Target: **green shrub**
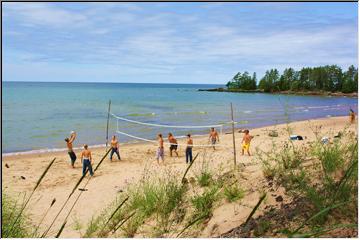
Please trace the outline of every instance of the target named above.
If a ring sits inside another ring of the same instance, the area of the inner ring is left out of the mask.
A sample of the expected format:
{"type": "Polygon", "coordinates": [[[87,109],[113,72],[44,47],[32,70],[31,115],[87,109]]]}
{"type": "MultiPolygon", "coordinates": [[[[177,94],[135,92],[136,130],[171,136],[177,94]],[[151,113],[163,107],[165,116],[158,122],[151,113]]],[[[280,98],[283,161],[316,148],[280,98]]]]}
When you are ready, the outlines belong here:
{"type": "Polygon", "coordinates": [[[86,231],[84,235],[84,237],[92,237],[94,233],[98,231],[101,227],[99,223],[99,219],[101,218],[97,217],[99,218],[92,218],[88,224],[86,231]]]}
{"type": "Polygon", "coordinates": [[[236,185],[231,185],[233,186],[225,187],[224,189],[224,193],[225,197],[229,202],[233,202],[240,199],[244,197],[244,191],[236,185]]]}
{"type": "Polygon", "coordinates": [[[211,187],[213,188],[207,189],[200,195],[197,195],[192,198],[191,201],[192,204],[195,209],[195,211],[193,215],[193,219],[198,217],[203,216],[206,218],[211,216],[212,212],[213,204],[217,199],[218,197],[217,193],[219,188],[215,187],[211,187]]]}
{"type": "Polygon", "coordinates": [[[186,192],[186,188],[181,184],[177,180],[176,178],[170,178],[165,181],[161,181],[160,188],[160,192],[163,194],[159,194],[158,203],[157,207],[156,212],[158,219],[158,226],[160,237],[163,232],[168,232],[172,222],[176,220],[177,221],[183,218],[182,213],[184,196],[186,192]]]}
{"type": "Polygon", "coordinates": [[[135,216],[130,219],[126,222],[122,228],[123,231],[125,235],[125,237],[129,238],[133,238],[136,233],[138,229],[144,222],[144,216],[141,214],[135,214],[135,216]]]}
{"type": "Polygon", "coordinates": [[[198,184],[202,187],[205,187],[210,185],[212,181],[212,176],[210,172],[206,171],[202,171],[200,175],[196,176],[198,184]]]}
{"type": "Polygon", "coordinates": [[[85,237],[95,236],[102,237],[107,235],[115,229],[121,222],[126,220],[130,213],[136,211],[135,215],[129,218],[120,229],[122,230],[126,237],[131,237],[135,235],[139,227],[142,226],[146,219],[155,218],[156,222],[155,231],[156,229],[156,236],[161,236],[163,232],[168,232],[171,225],[174,221],[182,221],[185,215],[182,207],[186,188],[174,176],[170,176],[160,179],[153,179],[147,178],[132,186],[127,191],[129,199],[120,210],[113,214],[115,210],[124,199],[124,196],[118,197],[116,201],[109,206],[105,208],[100,216],[91,221],[86,232],[85,237]],[[113,217],[107,223],[107,221],[112,213],[113,217]]]}
{"type": "Polygon", "coordinates": [[[257,237],[263,236],[270,228],[271,227],[271,223],[270,222],[265,220],[261,220],[257,225],[254,230],[254,235],[257,237]]]}
{"type": "Polygon", "coordinates": [[[164,192],[160,192],[160,187],[152,182],[147,182],[147,181],[130,189],[128,193],[130,198],[129,207],[130,210],[139,210],[145,217],[149,217],[153,213],[154,213],[156,209],[158,204],[158,199],[162,196],[158,196],[164,192]]]}

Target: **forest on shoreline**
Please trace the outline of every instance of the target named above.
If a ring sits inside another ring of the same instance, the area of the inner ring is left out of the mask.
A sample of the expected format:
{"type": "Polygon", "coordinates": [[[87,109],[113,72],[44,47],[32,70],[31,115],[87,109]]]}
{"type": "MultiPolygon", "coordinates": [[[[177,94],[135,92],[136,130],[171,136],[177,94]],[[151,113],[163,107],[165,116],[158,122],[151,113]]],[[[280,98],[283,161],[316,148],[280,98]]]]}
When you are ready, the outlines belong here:
{"type": "Polygon", "coordinates": [[[281,75],[277,68],[268,70],[267,70],[264,76],[260,79],[258,85],[255,71],[251,76],[246,70],[244,73],[238,72],[226,85],[228,91],[258,91],[271,93],[291,91],[292,92],[330,92],[353,93],[358,91],[358,69],[351,65],[345,72],[338,65],[325,65],[327,66],[311,67],[305,67],[298,71],[297,71],[292,68],[286,68],[281,75]]]}

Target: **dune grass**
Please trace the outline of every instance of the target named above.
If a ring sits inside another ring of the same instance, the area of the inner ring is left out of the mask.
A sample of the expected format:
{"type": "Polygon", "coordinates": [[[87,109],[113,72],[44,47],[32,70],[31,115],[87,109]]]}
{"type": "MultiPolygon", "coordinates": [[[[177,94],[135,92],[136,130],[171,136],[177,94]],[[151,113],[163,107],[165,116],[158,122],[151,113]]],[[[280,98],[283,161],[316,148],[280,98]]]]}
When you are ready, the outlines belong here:
{"type": "Polygon", "coordinates": [[[243,189],[242,189],[236,184],[235,184],[231,186],[225,186],[224,191],[224,195],[226,199],[230,202],[233,202],[238,200],[244,197],[245,194],[243,189]]]}
{"type": "Polygon", "coordinates": [[[91,221],[84,236],[87,237],[98,237],[113,236],[120,230],[125,237],[133,237],[137,232],[138,228],[142,226],[147,219],[155,219],[156,224],[153,225],[153,231],[155,235],[159,236],[170,231],[173,222],[179,221],[180,209],[183,199],[185,195],[186,187],[181,183],[172,174],[161,178],[153,178],[147,177],[129,188],[126,192],[126,196],[123,194],[118,197],[115,202],[109,206],[96,218],[91,221]],[[115,211],[119,203],[124,202],[124,199],[128,199],[119,210],[115,211]],[[125,219],[127,221],[122,223],[125,219]]]}
{"type": "Polygon", "coordinates": [[[219,196],[218,192],[219,188],[216,186],[212,186],[204,191],[202,194],[196,195],[195,196],[191,198],[191,203],[195,210],[193,214],[192,215],[192,219],[195,219],[201,217],[199,216],[204,216],[204,218],[208,218],[211,217],[214,202],[218,199],[219,199],[219,196]]]}
{"type": "Polygon", "coordinates": [[[321,135],[319,131],[315,131],[316,140],[299,146],[292,144],[284,144],[283,147],[275,146],[268,152],[258,152],[258,157],[262,163],[264,176],[275,181],[276,184],[285,188],[286,192],[295,198],[303,198],[310,204],[312,211],[308,214],[316,216],[300,225],[314,230],[327,224],[330,216],[335,216],[340,224],[342,220],[349,223],[357,222],[357,182],[358,148],[357,137],[352,133],[344,129],[341,133],[342,138],[335,138],[328,144],[321,143],[321,135]]]}
{"type": "Polygon", "coordinates": [[[211,171],[209,169],[207,165],[206,165],[204,166],[203,166],[199,174],[197,176],[196,174],[196,179],[199,186],[204,187],[206,187],[212,184],[213,180],[213,175],[211,171]]]}
{"type": "Polygon", "coordinates": [[[31,228],[30,221],[26,213],[27,212],[22,212],[23,203],[19,199],[15,199],[2,191],[2,212],[1,233],[2,231],[1,238],[22,238],[31,237],[31,228]],[[15,223],[15,219],[17,219],[16,222],[15,223]],[[18,218],[15,216],[19,216],[18,218]]]}
{"type": "MultiPolygon", "coordinates": [[[[224,177],[222,171],[215,176],[205,165],[199,162],[200,170],[195,167],[189,180],[184,181],[186,175],[189,171],[190,167],[188,167],[183,175],[170,171],[160,176],[150,174],[145,170],[142,179],[138,182],[131,185],[123,192],[118,195],[115,201],[108,206],[96,217],[91,220],[83,237],[132,237],[136,236],[157,237],[174,237],[178,234],[183,235],[189,230],[197,230],[201,223],[212,217],[212,212],[216,203],[220,201],[225,195],[222,193],[223,187],[233,182],[233,178],[224,177]],[[118,206],[125,200],[123,199],[128,199],[121,208],[117,211],[118,206]]],[[[243,192],[238,191],[234,192],[234,198],[238,199],[243,192]]],[[[227,171],[225,175],[230,175],[227,171]]]]}

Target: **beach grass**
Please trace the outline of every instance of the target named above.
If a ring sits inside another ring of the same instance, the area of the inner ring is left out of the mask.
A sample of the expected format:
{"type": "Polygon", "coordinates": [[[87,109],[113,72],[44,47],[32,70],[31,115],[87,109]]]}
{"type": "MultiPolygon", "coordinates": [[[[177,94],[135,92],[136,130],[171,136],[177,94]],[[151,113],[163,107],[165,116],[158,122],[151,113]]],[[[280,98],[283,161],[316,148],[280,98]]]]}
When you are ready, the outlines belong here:
{"type": "MultiPolygon", "coordinates": [[[[118,195],[115,201],[105,208],[99,215],[91,220],[86,231],[85,237],[134,237],[143,234],[148,237],[165,237],[174,236],[173,234],[183,235],[188,229],[196,230],[200,223],[211,218],[215,203],[222,199],[223,195],[221,186],[215,183],[217,179],[208,169],[199,163],[201,170],[192,172],[194,177],[190,176],[189,179],[196,178],[200,181],[194,180],[194,184],[190,184],[186,181],[179,181],[181,176],[177,173],[169,171],[160,176],[155,176],[150,174],[145,170],[140,181],[131,185],[123,192],[118,195]],[[117,208],[127,199],[128,199],[118,211],[117,208]]],[[[223,177],[221,171],[218,176],[224,186],[229,184],[234,179],[223,177]]],[[[189,173],[189,166],[184,172],[189,173]]],[[[236,192],[237,198],[240,193],[236,192]]],[[[185,179],[183,174],[181,179],[185,179]]]]}
{"type": "Polygon", "coordinates": [[[213,178],[212,174],[207,167],[202,169],[199,175],[196,175],[196,179],[199,185],[199,186],[204,187],[211,185],[212,181],[213,183],[213,178]]]}
{"type": "Polygon", "coordinates": [[[2,194],[2,212],[1,233],[2,231],[1,238],[22,238],[31,237],[31,229],[30,220],[26,212],[22,212],[22,205],[21,200],[13,198],[3,191],[2,194]],[[20,216],[17,219],[16,216],[20,216]],[[16,218],[16,223],[15,221],[16,218]]]}
{"type": "Polygon", "coordinates": [[[289,231],[292,235],[297,234],[300,229],[304,228],[313,231],[326,225],[329,220],[337,219],[336,223],[340,224],[343,219],[351,223],[357,222],[357,195],[358,177],[357,173],[358,157],[358,145],[356,136],[345,129],[336,135],[343,137],[337,137],[328,143],[323,143],[319,132],[315,131],[316,140],[310,142],[306,145],[290,144],[286,144],[282,147],[273,147],[269,152],[258,152],[258,157],[262,163],[264,176],[275,181],[280,186],[284,187],[287,193],[294,198],[303,198],[309,206],[309,214],[314,216],[304,220],[300,227],[289,231]]]}
{"type": "Polygon", "coordinates": [[[226,199],[230,202],[233,202],[238,200],[244,197],[245,193],[243,189],[242,189],[236,184],[235,184],[231,186],[225,186],[224,189],[224,195],[226,199]]]}
{"type": "Polygon", "coordinates": [[[186,190],[186,186],[179,182],[178,179],[171,175],[167,175],[160,178],[151,178],[147,176],[139,182],[128,188],[126,192],[126,197],[122,194],[117,197],[116,201],[104,209],[100,216],[91,220],[88,227],[85,235],[86,237],[103,236],[113,236],[120,228],[124,237],[133,237],[137,231],[144,223],[148,219],[155,219],[156,224],[152,227],[154,235],[159,236],[170,231],[172,224],[179,216],[178,210],[182,203],[186,190]],[[122,207],[119,210],[119,202],[122,207]]]}
{"type": "Polygon", "coordinates": [[[212,211],[214,204],[214,203],[218,198],[219,197],[218,192],[219,188],[216,186],[212,186],[204,191],[202,194],[195,195],[195,196],[191,198],[191,203],[195,210],[192,216],[192,219],[195,219],[201,216],[203,216],[206,218],[211,217],[212,211]]]}

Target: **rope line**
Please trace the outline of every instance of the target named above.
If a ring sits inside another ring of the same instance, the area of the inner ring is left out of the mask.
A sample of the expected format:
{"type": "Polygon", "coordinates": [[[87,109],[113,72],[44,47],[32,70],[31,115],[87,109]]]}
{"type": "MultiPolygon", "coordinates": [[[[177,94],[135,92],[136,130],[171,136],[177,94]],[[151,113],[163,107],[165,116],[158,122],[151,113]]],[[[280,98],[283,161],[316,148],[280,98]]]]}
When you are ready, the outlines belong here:
{"type": "MultiPolygon", "coordinates": [[[[118,130],[116,132],[123,135],[136,139],[144,141],[153,143],[158,144],[158,142],[157,141],[148,139],[135,136],[118,130]]],[[[200,145],[194,144],[191,146],[196,147],[212,147],[215,146],[211,144],[204,145],[200,145]]],[[[177,143],[176,145],[180,146],[187,146],[187,144],[183,144],[177,143]]],[[[164,142],[164,144],[170,145],[175,144],[168,142],[164,142]]],[[[222,146],[224,145],[218,144],[215,145],[216,146],[222,146]]]]}
{"type": "Polygon", "coordinates": [[[154,126],[158,127],[173,128],[206,128],[217,127],[221,128],[224,126],[222,125],[233,123],[231,122],[223,124],[206,125],[200,126],[184,126],[170,125],[166,125],[150,123],[141,122],[125,118],[121,117],[118,116],[112,113],[110,113],[111,115],[117,119],[119,119],[125,121],[142,125],[154,126]]]}

